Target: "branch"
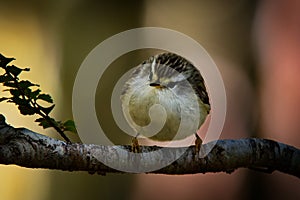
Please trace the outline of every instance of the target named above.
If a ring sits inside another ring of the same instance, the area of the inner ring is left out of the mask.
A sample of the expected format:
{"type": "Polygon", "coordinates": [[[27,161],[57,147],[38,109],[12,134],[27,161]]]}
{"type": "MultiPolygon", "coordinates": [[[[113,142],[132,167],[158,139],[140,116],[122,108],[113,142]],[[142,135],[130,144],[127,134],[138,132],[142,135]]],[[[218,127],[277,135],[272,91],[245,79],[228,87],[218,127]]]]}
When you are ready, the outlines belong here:
{"type": "MultiPolygon", "coordinates": [[[[105,174],[108,173],[126,173],[109,167],[97,160],[94,155],[108,155],[111,160],[117,161],[122,165],[116,148],[121,148],[130,151],[130,145],[118,146],[106,146],[79,144],[70,144],[36,133],[24,128],[15,128],[6,124],[4,116],[0,114],[0,164],[13,164],[30,168],[41,168],[74,171],[87,171],[91,173],[105,174]]],[[[169,165],[156,171],[149,173],[164,174],[191,174],[213,172],[223,172],[230,173],[239,168],[247,168],[270,173],[277,170],[300,178],[300,150],[294,147],[270,140],[251,138],[252,139],[229,140],[218,140],[216,144],[209,154],[203,158],[198,158],[195,154],[195,146],[189,147],[181,157],[169,165]]],[[[142,146],[141,160],[146,159],[154,160],[152,162],[163,162],[163,160],[155,160],[143,152],[148,152],[161,148],[154,146],[142,146]]],[[[184,148],[165,148],[164,156],[172,157],[180,152],[184,148]]],[[[209,147],[210,143],[203,144],[203,148],[209,147]]],[[[127,159],[131,160],[128,152],[127,159]]]]}

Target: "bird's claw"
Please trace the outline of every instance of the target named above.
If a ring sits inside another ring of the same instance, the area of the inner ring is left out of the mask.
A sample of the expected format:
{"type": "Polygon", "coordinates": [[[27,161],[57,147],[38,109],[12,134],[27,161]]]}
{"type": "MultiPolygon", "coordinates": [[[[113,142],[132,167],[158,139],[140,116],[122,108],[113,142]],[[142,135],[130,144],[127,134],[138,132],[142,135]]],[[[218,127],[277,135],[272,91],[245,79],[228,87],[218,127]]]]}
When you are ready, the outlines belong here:
{"type": "Polygon", "coordinates": [[[195,146],[195,151],[196,155],[198,155],[200,151],[202,143],[202,140],[197,134],[196,132],[195,137],[196,135],[195,146]]]}
{"type": "Polygon", "coordinates": [[[136,138],[135,136],[132,140],[131,149],[132,152],[136,153],[140,153],[141,152],[139,143],[138,142],[137,136],[136,138]]]}

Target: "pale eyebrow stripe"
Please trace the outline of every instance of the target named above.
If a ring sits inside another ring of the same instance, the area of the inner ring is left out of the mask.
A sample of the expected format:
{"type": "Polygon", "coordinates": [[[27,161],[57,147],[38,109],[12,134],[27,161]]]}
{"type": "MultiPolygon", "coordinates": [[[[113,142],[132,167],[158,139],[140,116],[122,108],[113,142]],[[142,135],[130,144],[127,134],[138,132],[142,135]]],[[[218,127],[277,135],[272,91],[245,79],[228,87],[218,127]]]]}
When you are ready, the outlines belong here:
{"type": "Polygon", "coordinates": [[[151,66],[152,73],[156,72],[155,71],[156,58],[154,58],[152,63],[151,66]]]}

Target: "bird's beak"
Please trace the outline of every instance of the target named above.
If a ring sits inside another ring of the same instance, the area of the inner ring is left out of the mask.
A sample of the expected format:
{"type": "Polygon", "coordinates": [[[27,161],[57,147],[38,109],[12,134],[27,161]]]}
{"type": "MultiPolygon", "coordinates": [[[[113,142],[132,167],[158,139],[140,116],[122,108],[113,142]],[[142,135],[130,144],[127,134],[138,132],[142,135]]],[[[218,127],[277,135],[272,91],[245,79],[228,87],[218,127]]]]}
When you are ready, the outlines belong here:
{"type": "Polygon", "coordinates": [[[163,86],[158,83],[150,83],[151,88],[152,87],[156,87],[154,88],[161,89],[165,87],[163,86]]]}

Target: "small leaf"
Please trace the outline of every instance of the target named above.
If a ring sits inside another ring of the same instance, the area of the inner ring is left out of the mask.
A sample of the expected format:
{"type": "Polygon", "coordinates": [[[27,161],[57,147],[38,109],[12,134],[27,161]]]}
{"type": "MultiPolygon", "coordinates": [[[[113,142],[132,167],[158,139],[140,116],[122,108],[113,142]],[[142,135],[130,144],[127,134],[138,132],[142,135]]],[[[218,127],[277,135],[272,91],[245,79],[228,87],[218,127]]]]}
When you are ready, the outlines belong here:
{"type": "Polygon", "coordinates": [[[34,91],[29,94],[29,97],[33,99],[37,99],[39,94],[40,94],[41,91],[42,90],[38,89],[34,91]]]}
{"type": "Polygon", "coordinates": [[[72,120],[67,120],[67,121],[63,123],[63,127],[65,131],[71,131],[69,132],[77,133],[76,127],[74,121],[72,120]]]}
{"type": "Polygon", "coordinates": [[[3,85],[8,87],[17,88],[17,86],[18,88],[17,83],[10,81],[8,82],[4,82],[3,85]]]}
{"type": "Polygon", "coordinates": [[[53,103],[53,101],[52,97],[48,94],[41,94],[39,95],[38,95],[37,99],[43,100],[49,103],[53,103]]]}
{"type": "Polygon", "coordinates": [[[73,120],[68,120],[64,122],[63,125],[66,126],[75,126],[75,124],[73,120]]]}
{"type": "Polygon", "coordinates": [[[31,82],[27,80],[25,81],[20,81],[19,83],[19,87],[22,89],[28,88],[32,86],[39,86],[39,85],[31,83],[31,82]]]}
{"type": "Polygon", "coordinates": [[[50,115],[49,114],[53,109],[55,107],[54,103],[53,105],[49,107],[45,107],[39,106],[39,107],[46,115],[50,115]]]}
{"type": "Polygon", "coordinates": [[[9,99],[10,98],[3,97],[1,99],[0,97],[0,102],[4,101],[9,99]]]}
{"type": "Polygon", "coordinates": [[[14,96],[9,99],[13,100],[11,101],[18,105],[29,106],[31,107],[29,103],[29,100],[23,99],[22,99],[18,96],[14,96]]]}
{"type": "Polygon", "coordinates": [[[12,95],[16,97],[20,96],[21,94],[19,90],[15,89],[11,89],[9,90],[11,94],[12,95]]]}
{"type": "Polygon", "coordinates": [[[39,126],[42,126],[44,129],[55,126],[58,126],[58,122],[54,121],[56,120],[52,118],[47,119],[43,118],[39,118],[35,120],[35,122],[39,122],[39,126]]]}
{"type": "Polygon", "coordinates": [[[3,67],[4,67],[13,60],[15,60],[15,58],[7,58],[1,54],[0,55],[0,66],[3,67]]]}
{"type": "Polygon", "coordinates": [[[38,125],[43,127],[45,129],[51,127],[52,127],[50,121],[47,120],[43,118],[40,118],[34,121],[39,122],[40,122],[38,125]]]}
{"type": "Polygon", "coordinates": [[[4,75],[0,75],[0,83],[6,82],[7,80],[6,76],[4,75]]]}
{"type": "Polygon", "coordinates": [[[0,78],[0,83],[12,81],[13,79],[14,78],[10,75],[4,74],[5,75],[1,75],[0,78]]]}
{"type": "Polygon", "coordinates": [[[11,73],[15,76],[18,76],[22,71],[22,69],[13,65],[11,66],[7,66],[7,71],[11,73]]]}
{"type": "Polygon", "coordinates": [[[31,115],[35,114],[35,109],[28,104],[29,105],[19,105],[18,108],[19,109],[21,114],[26,115],[31,115]]]}
{"type": "Polygon", "coordinates": [[[39,118],[34,121],[36,122],[40,122],[44,120],[44,118],[39,118]]]}
{"type": "Polygon", "coordinates": [[[24,94],[28,97],[30,97],[32,93],[32,90],[29,88],[24,88],[23,90],[24,94]]]}

